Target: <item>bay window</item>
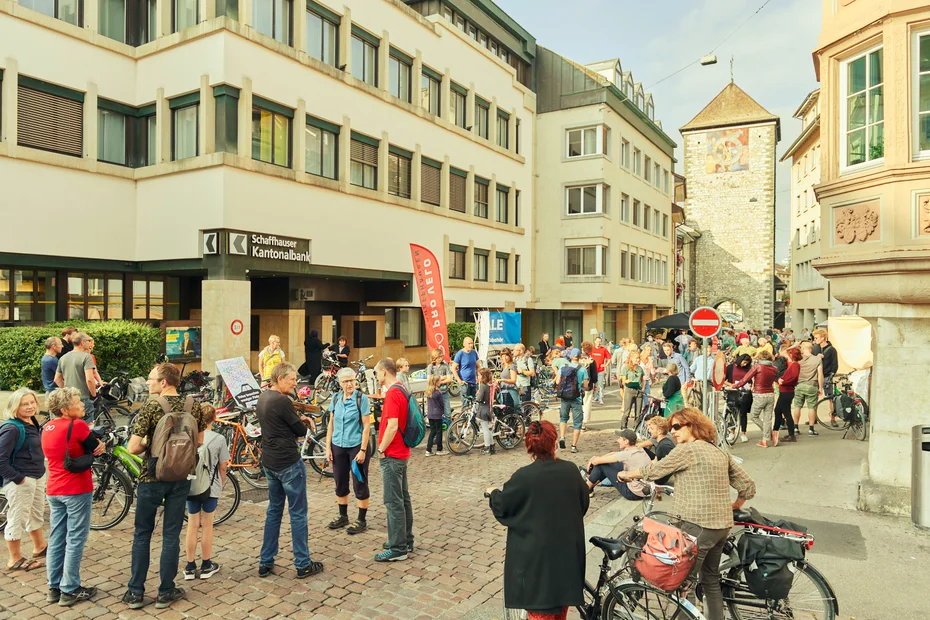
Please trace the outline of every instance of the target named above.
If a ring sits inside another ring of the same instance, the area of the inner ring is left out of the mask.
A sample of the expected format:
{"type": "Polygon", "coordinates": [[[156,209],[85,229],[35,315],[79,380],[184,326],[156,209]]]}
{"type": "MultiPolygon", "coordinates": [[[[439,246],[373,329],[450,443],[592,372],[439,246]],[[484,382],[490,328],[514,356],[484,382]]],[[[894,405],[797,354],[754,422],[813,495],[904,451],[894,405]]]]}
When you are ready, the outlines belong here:
{"type": "Polygon", "coordinates": [[[916,91],[913,98],[914,102],[914,151],[919,154],[930,155],[930,32],[923,32],[915,35],[912,56],[913,60],[912,77],[912,83],[916,91]]]}
{"type": "Polygon", "coordinates": [[[601,184],[588,185],[566,188],[566,214],[570,216],[577,215],[600,213],[605,213],[608,200],[609,190],[608,186],[601,184]]]}
{"type": "Polygon", "coordinates": [[[883,60],[883,49],[879,47],[842,63],[840,76],[842,99],[841,121],[842,133],[841,168],[848,168],[865,163],[882,159],[884,155],[883,60]]]}
{"type": "Polygon", "coordinates": [[[592,245],[588,246],[570,246],[566,248],[566,276],[602,276],[606,275],[607,265],[607,247],[603,245],[592,245]]]}

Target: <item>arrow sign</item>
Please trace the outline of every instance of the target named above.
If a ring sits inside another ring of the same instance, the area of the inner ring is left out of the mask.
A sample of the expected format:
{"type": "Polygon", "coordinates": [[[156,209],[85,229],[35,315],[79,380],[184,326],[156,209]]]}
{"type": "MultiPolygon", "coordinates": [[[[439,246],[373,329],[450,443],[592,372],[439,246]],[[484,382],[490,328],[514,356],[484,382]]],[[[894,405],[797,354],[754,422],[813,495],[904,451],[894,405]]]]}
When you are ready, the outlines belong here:
{"type": "Polygon", "coordinates": [[[241,233],[230,233],[228,253],[236,255],[248,255],[247,240],[247,234],[241,233]]]}
{"type": "Polygon", "coordinates": [[[203,238],[203,245],[202,250],[204,255],[213,255],[218,253],[218,232],[205,232],[203,238]]]}

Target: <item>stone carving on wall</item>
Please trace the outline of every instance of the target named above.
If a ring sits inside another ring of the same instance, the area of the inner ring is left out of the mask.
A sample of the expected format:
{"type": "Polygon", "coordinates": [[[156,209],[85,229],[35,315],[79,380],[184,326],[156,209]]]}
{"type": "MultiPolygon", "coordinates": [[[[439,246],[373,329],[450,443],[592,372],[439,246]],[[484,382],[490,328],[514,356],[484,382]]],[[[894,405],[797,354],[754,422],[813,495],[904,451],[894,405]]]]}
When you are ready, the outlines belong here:
{"type": "Polygon", "coordinates": [[[930,194],[926,194],[918,196],[918,211],[917,215],[918,221],[918,235],[930,235],[930,194]]]}
{"type": "Polygon", "coordinates": [[[857,242],[873,241],[880,239],[880,228],[879,205],[878,201],[850,206],[838,207],[834,209],[835,234],[834,239],[834,244],[851,244],[857,242]]]}

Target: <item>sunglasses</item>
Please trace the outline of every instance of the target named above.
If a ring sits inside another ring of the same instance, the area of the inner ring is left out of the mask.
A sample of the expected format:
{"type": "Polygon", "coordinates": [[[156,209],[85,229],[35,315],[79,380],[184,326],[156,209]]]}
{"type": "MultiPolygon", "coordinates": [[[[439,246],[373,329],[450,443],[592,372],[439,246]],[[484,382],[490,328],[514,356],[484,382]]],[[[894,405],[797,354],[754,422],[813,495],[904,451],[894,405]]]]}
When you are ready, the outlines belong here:
{"type": "Polygon", "coordinates": [[[688,423],[676,423],[671,425],[671,429],[675,431],[679,431],[680,430],[684,427],[690,426],[690,424],[688,423]]]}

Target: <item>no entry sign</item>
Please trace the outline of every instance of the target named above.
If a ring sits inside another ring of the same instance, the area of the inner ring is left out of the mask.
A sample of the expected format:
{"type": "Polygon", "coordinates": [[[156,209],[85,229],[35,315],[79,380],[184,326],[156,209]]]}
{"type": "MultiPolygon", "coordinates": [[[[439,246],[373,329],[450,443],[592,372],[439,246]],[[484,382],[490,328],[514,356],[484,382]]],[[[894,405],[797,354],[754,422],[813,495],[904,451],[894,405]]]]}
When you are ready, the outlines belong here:
{"type": "Polygon", "coordinates": [[[708,307],[700,307],[693,311],[689,320],[689,325],[692,332],[697,336],[703,338],[710,338],[716,335],[719,331],[722,325],[722,321],[720,315],[714,308],[708,307]]]}

